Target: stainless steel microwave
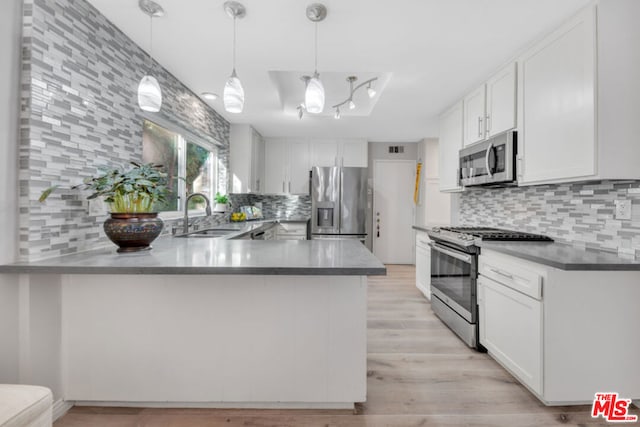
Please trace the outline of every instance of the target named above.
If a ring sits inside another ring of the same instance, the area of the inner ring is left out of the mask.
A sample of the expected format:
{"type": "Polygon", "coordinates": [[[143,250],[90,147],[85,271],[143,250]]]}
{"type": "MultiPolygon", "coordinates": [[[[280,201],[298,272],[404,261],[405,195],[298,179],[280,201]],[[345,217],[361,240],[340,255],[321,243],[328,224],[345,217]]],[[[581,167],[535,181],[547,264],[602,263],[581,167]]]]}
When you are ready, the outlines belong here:
{"type": "Polygon", "coordinates": [[[485,141],[474,144],[459,151],[459,178],[461,186],[493,185],[500,184],[504,185],[516,182],[516,173],[515,169],[516,161],[516,153],[517,135],[515,131],[509,131],[493,137],[485,141]]]}

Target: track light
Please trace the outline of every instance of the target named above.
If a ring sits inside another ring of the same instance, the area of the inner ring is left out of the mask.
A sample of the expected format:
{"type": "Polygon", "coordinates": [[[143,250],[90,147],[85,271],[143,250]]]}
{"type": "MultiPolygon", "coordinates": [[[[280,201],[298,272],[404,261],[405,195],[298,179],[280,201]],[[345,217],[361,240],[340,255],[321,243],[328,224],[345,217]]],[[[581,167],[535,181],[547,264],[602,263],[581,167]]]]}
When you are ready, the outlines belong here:
{"type": "Polygon", "coordinates": [[[358,80],[356,76],[350,76],[346,79],[349,84],[349,97],[343,101],[337,104],[332,106],[336,111],[334,118],[340,118],[339,106],[347,105],[350,110],[354,110],[356,108],[356,104],[353,100],[353,95],[358,89],[362,87],[367,86],[367,91],[369,98],[373,98],[376,94],[376,91],[372,88],[372,84],[378,79],[377,77],[370,79],[354,87],[354,83],[358,80]]]}
{"type": "Polygon", "coordinates": [[[367,91],[369,98],[374,98],[377,92],[371,87],[372,82],[369,82],[367,89],[367,91]]]}

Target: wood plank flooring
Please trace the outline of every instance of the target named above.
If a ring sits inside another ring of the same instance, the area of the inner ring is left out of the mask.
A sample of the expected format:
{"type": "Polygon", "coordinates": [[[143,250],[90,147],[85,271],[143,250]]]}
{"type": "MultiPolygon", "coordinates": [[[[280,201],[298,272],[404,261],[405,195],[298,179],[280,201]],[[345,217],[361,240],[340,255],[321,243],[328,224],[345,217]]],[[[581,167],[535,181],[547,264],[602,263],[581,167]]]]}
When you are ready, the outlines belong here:
{"type": "MultiPolygon", "coordinates": [[[[250,426],[271,427],[324,426],[349,427],[486,426],[583,426],[610,425],[602,419],[593,420],[590,416],[590,406],[545,407],[489,356],[469,349],[433,315],[428,302],[415,287],[415,270],[413,266],[389,265],[387,277],[373,277],[369,279],[368,316],[368,402],[358,404],[355,411],[319,410],[249,410],[74,407],[63,417],[55,423],[55,427],[121,427],[146,426],[175,427],[250,426]]],[[[635,408],[633,414],[640,414],[635,408]]]]}

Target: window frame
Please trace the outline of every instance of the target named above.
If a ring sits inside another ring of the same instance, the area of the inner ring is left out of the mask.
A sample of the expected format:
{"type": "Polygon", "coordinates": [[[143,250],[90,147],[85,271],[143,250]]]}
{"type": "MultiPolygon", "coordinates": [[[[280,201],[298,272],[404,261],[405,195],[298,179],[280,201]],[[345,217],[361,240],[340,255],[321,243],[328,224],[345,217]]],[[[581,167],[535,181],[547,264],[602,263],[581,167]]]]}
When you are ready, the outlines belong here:
{"type": "MultiPolygon", "coordinates": [[[[174,133],[178,136],[177,140],[178,164],[179,176],[184,176],[186,173],[186,166],[187,144],[192,143],[201,147],[213,154],[214,160],[210,166],[213,180],[211,192],[213,196],[219,189],[219,148],[224,145],[214,138],[206,139],[191,132],[167,120],[160,117],[148,114],[142,114],[143,121],[142,126],[142,132],[144,133],[145,122],[148,121],[169,131],[174,133]]],[[[169,220],[183,217],[184,213],[184,208],[183,204],[186,199],[186,182],[182,179],[178,179],[178,193],[177,198],[178,206],[178,210],[174,211],[163,211],[158,213],[160,218],[169,220]]],[[[205,209],[193,209],[188,211],[190,216],[196,217],[205,215],[205,209]]],[[[211,199],[212,209],[215,201],[211,199]]]]}

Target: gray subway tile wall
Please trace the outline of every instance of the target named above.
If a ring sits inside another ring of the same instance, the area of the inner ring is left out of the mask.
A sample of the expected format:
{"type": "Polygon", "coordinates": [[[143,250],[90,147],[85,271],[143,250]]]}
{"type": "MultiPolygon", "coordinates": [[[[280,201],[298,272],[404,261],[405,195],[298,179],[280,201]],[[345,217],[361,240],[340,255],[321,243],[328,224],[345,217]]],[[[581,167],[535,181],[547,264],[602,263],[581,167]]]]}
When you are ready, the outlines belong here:
{"type": "Polygon", "coordinates": [[[219,188],[228,188],[229,123],[156,62],[151,62],[148,55],[85,0],[25,0],[23,12],[23,47],[21,99],[21,130],[19,156],[20,232],[20,254],[22,259],[32,259],[71,253],[102,245],[108,242],[102,230],[102,224],[106,216],[102,210],[92,208],[85,199],[86,194],[65,190],[95,173],[99,165],[126,165],[131,161],[141,161],[143,115],[137,104],[137,85],[149,66],[162,87],[163,103],[160,113],[145,115],[151,120],[157,116],[206,140],[219,143],[219,188]],[[62,186],[43,205],[37,201],[40,192],[52,185],[62,186]]]}
{"type": "Polygon", "coordinates": [[[576,183],[495,189],[485,188],[467,188],[460,196],[460,224],[468,226],[483,225],[515,229],[546,234],[558,241],[581,247],[615,252],[624,255],[640,257],[640,181],[599,181],[597,182],[576,183]],[[632,204],[632,215],[630,220],[614,219],[615,200],[629,200],[632,204]]]}
{"type": "Polygon", "coordinates": [[[249,193],[245,194],[237,193],[231,193],[230,198],[233,209],[238,209],[240,206],[262,204],[262,211],[264,218],[268,219],[277,218],[294,218],[298,219],[302,218],[307,219],[311,217],[311,197],[308,195],[266,195],[249,193]]]}

